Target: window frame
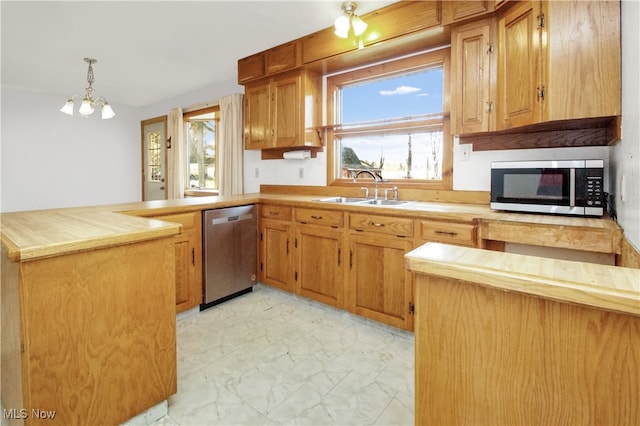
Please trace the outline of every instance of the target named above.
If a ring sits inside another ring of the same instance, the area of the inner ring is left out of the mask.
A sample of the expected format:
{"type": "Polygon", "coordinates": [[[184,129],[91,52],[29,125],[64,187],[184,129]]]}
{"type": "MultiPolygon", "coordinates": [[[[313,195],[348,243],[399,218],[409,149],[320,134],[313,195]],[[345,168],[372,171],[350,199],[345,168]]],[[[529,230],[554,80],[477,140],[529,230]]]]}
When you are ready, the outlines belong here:
{"type": "Polygon", "coordinates": [[[220,109],[219,105],[212,106],[195,110],[191,110],[183,113],[184,137],[185,150],[184,151],[185,156],[184,163],[185,170],[184,172],[185,186],[184,190],[191,192],[197,191],[218,192],[220,184],[219,177],[219,128],[220,116],[219,118],[220,109]],[[190,151],[188,136],[188,122],[194,117],[195,117],[210,113],[216,113],[219,115],[214,119],[215,123],[215,129],[214,133],[215,137],[215,146],[214,161],[215,173],[214,180],[216,183],[216,188],[205,188],[189,187],[190,177],[189,163],[190,151]]]}
{"type": "Polygon", "coordinates": [[[450,106],[449,85],[451,69],[450,64],[450,46],[393,59],[379,63],[333,74],[326,77],[327,113],[326,137],[327,143],[327,186],[355,186],[362,183],[354,183],[352,179],[339,178],[337,172],[340,167],[337,155],[340,145],[338,136],[345,133],[337,122],[339,114],[339,104],[340,88],[345,85],[370,81],[385,77],[418,71],[439,66],[443,67],[443,96],[442,135],[443,139],[442,154],[442,179],[437,181],[392,179],[388,181],[399,188],[424,189],[452,189],[453,158],[453,143],[450,131],[450,106]]]}

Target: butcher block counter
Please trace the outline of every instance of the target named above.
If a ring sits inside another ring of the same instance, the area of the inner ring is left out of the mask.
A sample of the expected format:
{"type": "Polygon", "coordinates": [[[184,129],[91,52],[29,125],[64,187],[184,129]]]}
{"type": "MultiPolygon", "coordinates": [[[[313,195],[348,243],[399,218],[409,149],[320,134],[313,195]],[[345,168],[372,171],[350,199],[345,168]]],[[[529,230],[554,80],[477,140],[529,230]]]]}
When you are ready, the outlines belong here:
{"type": "Polygon", "coordinates": [[[476,221],[480,224],[480,240],[510,241],[514,239],[535,244],[566,248],[576,248],[607,253],[619,253],[622,231],[611,219],[569,217],[508,213],[492,211],[487,205],[444,202],[427,202],[417,201],[398,206],[373,206],[320,202],[327,195],[319,190],[319,194],[306,195],[273,193],[259,193],[229,196],[192,197],[184,199],[126,203],[100,206],[5,213],[0,214],[0,233],[2,245],[10,261],[23,261],[132,242],[179,232],[179,225],[142,217],[198,211],[257,203],[265,203],[391,215],[399,217],[405,216],[430,219],[476,221]],[[501,226],[520,227],[518,232],[500,232],[501,226]],[[576,239],[582,243],[576,245],[576,239]]]}
{"type": "MultiPolygon", "coordinates": [[[[2,400],[4,408],[15,414],[9,423],[86,424],[118,424],[165,400],[176,391],[175,315],[176,311],[176,253],[173,240],[181,231],[183,225],[152,218],[247,204],[276,205],[353,212],[355,216],[374,214],[380,217],[409,218],[416,221],[436,220],[471,224],[478,232],[478,246],[508,240],[494,224],[517,225],[526,232],[535,221],[534,242],[541,229],[547,229],[546,243],[562,247],[573,240],[564,236],[576,232],[580,234],[586,250],[618,253],[622,230],[610,219],[564,218],[494,212],[485,204],[469,204],[440,201],[417,201],[397,206],[367,206],[322,202],[328,191],[325,187],[316,193],[262,193],[231,196],[196,197],[178,200],[123,203],[112,205],[5,213],[0,216],[2,251],[2,400]],[[56,411],[55,419],[44,420],[33,416],[21,417],[23,408],[29,413],[56,411]],[[121,398],[124,393],[137,398],[121,398]]],[[[555,294],[555,287],[540,282],[538,292],[572,301],[573,293],[555,294]]]]}
{"type": "Polygon", "coordinates": [[[456,424],[529,425],[533,424],[640,425],[640,274],[640,270],[535,257],[433,243],[428,243],[406,254],[407,267],[417,274],[415,286],[416,396],[416,424],[427,425],[456,424]]]}

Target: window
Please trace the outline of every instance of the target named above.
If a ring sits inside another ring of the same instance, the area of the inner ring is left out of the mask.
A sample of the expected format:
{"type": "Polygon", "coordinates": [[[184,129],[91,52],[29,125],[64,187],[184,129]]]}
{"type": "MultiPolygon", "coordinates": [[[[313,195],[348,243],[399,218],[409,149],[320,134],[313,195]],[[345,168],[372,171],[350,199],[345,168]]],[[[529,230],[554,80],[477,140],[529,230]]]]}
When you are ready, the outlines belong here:
{"type": "Polygon", "coordinates": [[[152,131],[147,134],[147,172],[145,175],[150,182],[161,182],[163,178],[163,166],[162,162],[163,156],[161,135],[161,131],[152,131]]]}
{"type": "Polygon", "coordinates": [[[451,146],[448,131],[447,74],[449,48],[433,52],[425,53],[332,76],[327,79],[328,94],[334,100],[329,104],[330,138],[334,143],[329,146],[328,154],[330,159],[328,180],[330,184],[349,184],[356,175],[364,169],[398,185],[446,188],[451,188],[451,146]]]}
{"type": "Polygon", "coordinates": [[[219,119],[219,106],[209,108],[190,112],[183,115],[185,126],[185,138],[187,143],[186,176],[185,182],[188,189],[218,189],[218,178],[217,155],[216,151],[219,119]]]}

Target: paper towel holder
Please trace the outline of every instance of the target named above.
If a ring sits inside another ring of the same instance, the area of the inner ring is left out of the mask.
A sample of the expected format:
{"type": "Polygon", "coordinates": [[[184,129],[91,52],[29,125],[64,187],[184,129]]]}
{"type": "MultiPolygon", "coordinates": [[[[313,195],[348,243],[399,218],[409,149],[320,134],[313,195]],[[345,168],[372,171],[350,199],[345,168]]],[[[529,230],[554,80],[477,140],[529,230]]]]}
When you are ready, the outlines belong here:
{"type": "Polygon", "coordinates": [[[283,159],[293,159],[297,160],[310,159],[311,157],[311,151],[309,150],[295,150],[291,151],[287,151],[283,153],[283,159]]]}

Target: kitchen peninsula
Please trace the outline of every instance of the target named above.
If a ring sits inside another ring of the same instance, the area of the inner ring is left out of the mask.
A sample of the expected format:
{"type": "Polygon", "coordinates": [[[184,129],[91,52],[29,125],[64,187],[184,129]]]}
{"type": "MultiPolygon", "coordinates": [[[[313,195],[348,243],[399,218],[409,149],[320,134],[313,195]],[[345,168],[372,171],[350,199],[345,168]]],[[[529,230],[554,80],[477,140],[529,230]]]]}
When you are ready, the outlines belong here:
{"type": "Polygon", "coordinates": [[[566,261],[430,243],[410,252],[406,257],[408,268],[418,275],[416,282],[416,424],[430,425],[453,424],[603,424],[640,424],[640,270],[566,261]]]}
{"type": "MultiPolygon", "coordinates": [[[[424,197],[400,206],[346,205],[317,201],[328,195],[354,195],[327,188],[268,189],[272,192],[225,197],[220,196],[41,211],[3,213],[1,217],[2,247],[2,399],[4,409],[36,409],[56,411],[55,424],[120,423],[161,402],[176,391],[175,316],[175,256],[173,237],[181,231],[181,225],[149,218],[247,204],[277,206],[299,212],[296,220],[310,220],[303,214],[310,210],[334,213],[326,217],[341,217],[345,226],[361,217],[374,215],[392,224],[399,221],[408,225],[402,230],[410,235],[402,247],[419,247],[428,237],[450,239],[465,245],[483,246],[482,223],[520,225],[524,230],[534,221],[540,226],[583,234],[583,241],[607,240],[602,246],[587,245],[587,249],[619,252],[621,229],[609,219],[562,218],[533,215],[505,215],[490,210],[479,196],[474,204],[455,203],[446,192],[435,192],[435,198],[424,197]],[[451,225],[461,235],[437,234],[432,223],[451,225]]],[[[356,228],[366,225],[353,222],[353,231],[340,233],[338,238],[353,238],[357,243],[367,241],[356,228]]],[[[292,225],[309,230],[318,224],[292,225]]],[[[39,419],[27,418],[25,424],[35,424],[39,419]]],[[[412,302],[414,294],[409,289],[407,301],[412,302]]],[[[406,327],[412,329],[412,318],[406,327]]],[[[395,232],[395,224],[388,232],[395,232]]]]}

